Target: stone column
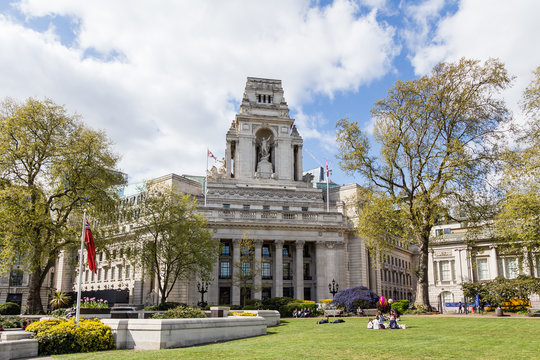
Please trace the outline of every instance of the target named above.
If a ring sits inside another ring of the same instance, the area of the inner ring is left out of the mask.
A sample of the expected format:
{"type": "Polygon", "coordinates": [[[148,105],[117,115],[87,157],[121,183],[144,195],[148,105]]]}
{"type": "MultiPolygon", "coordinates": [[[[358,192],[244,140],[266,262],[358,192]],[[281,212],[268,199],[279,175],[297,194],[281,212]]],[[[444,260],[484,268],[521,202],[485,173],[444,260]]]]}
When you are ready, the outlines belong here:
{"type": "Polygon", "coordinates": [[[303,253],[304,241],[299,239],[296,243],[296,253],[295,262],[296,266],[295,285],[295,298],[299,300],[304,300],[304,285],[303,262],[303,253]]]}
{"type": "Polygon", "coordinates": [[[231,267],[232,271],[232,283],[231,299],[232,305],[240,305],[240,288],[237,284],[239,283],[235,280],[239,278],[241,267],[235,265],[240,263],[240,239],[233,239],[232,243],[233,245],[233,254],[231,267]]]}
{"type": "Polygon", "coordinates": [[[302,181],[303,172],[302,155],[302,145],[299,145],[298,148],[296,163],[297,163],[297,177],[298,181],[302,181]]]}
{"type": "Polygon", "coordinates": [[[437,279],[437,273],[438,269],[436,268],[437,264],[433,261],[433,254],[431,250],[429,253],[428,251],[428,284],[431,285],[437,284],[436,283],[437,279]],[[431,265],[432,271],[432,272],[430,275],[429,270],[429,265],[431,265]]]}
{"type": "Polygon", "coordinates": [[[276,240],[274,244],[275,244],[275,262],[274,266],[275,270],[274,289],[274,297],[283,297],[283,248],[284,240],[276,240]]]}
{"type": "Polygon", "coordinates": [[[489,269],[490,267],[490,277],[491,279],[495,279],[499,274],[498,275],[498,270],[497,255],[496,246],[490,246],[489,269]]]}
{"type": "Polygon", "coordinates": [[[226,178],[230,178],[231,176],[232,169],[231,168],[231,141],[227,141],[226,146],[225,160],[226,162],[226,178]]]}
{"type": "Polygon", "coordinates": [[[219,276],[220,260],[218,255],[218,258],[212,270],[212,278],[210,282],[209,283],[208,294],[208,298],[206,301],[210,304],[218,304],[219,302],[219,276]]]}
{"type": "Polygon", "coordinates": [[[254,268],[255,266],[254,291],[253,298],[261,300],[262,296],[262,248],[263,240],[259,239],[256,239],[255,242],[254,257],[255,255],[254,268]]]}
{"type": "Polygon", "coordinates": [[[316,274],[317,278],[316,283],[317,284],[316,297],[317,300],[322,299],[326,299],[330,297],[328,290],[328,283],[326,280],[326,248],[324,240],[320,240],[316,242],[316,274]]]}

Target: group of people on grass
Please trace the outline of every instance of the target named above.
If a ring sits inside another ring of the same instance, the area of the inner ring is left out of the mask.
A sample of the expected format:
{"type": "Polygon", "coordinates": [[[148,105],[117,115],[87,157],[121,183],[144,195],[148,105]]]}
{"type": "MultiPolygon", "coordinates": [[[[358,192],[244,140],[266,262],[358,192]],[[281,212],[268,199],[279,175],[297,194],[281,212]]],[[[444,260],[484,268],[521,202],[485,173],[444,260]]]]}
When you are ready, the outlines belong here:
{"type": "Polygon", "coordinates": [[[299,318],[310,317],[312,314],[312,312],[310,308],[303,308],[299,310],[300,309],[295,308],[292,314],[294,318],[299,318]]]}
{"type": "Polygon", "coordinates": [[[407,325],[403,324],[397,324],[400,319],[399,313],[395,309],[391,309],[388,318],[383,314],[381,310],[378,311],[375,319],[369,319],[367,327],[369,329],[387,329],[385,328],[394,329],[405,329],[407,325]],[[384,322],[386,320],[390,321],[385,326],[384,322]]]}

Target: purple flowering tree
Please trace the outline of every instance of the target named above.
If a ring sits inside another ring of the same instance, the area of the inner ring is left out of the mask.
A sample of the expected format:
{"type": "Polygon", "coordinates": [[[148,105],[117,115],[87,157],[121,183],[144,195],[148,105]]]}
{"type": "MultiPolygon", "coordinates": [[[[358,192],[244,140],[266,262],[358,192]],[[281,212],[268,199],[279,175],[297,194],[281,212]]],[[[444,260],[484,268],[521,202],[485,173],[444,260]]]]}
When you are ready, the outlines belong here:
{"type": "Polygon", "coordinates": [[[375,307],[375,305],[380,297],[368,288],[364,286],[359,286],[339,291],[335,296],[331,303],[339,307],[344,307],[347,312],[354,312],[358,306],[365,308],[375,307]]]}

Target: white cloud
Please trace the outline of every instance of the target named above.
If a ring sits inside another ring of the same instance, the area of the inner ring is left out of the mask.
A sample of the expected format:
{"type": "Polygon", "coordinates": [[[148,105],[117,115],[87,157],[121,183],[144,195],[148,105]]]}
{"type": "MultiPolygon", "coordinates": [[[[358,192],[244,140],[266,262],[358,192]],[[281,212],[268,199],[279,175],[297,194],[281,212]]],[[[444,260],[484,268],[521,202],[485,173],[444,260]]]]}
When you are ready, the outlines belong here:
{"type": "MultiPolygon", "coordinates": [[[[219,157],[223,154],[225,134],[235,116],[235,105],[240,100],[247,76],[267,77],[282,79],[288,104],[299,109],[318,92],[332,97],[336,91],[356,90],[360,85],[382,76],[390,69],[392,60],[399,50],[393,40],[395,29],[377,21],[375,10],[365,15],[353,1],[338,0],[325,8],[310,7],[311,1],[171,1],[151,2],[126,0],[120,1],[25,0],[17,5],[27,22],[0,15],[0,97],[10,96],[21,99],[31,96],[48,97],[83,115],[86,122],[93,127],[105,129],[123,156],[121,167],[134,180],[158,176],[169,172],[202,174],[205,166],[205,149],[208,145],[219,157]],[[73,44],[69,48],[60,42],[59,28],[54,26],[54,16],[70,17],[78,26],[73,44]],[[28,24],[34,19],[48,16],[53,24],[45,33],[32,30],[28,24]],[[89,58],[89,52],[98,55],[89,58]]],[[[318,133],[310,121],[299,121],[299,130],[302,136],[326,138],[318,133]]]]}
{"type": "MultiPolygon", "coordinates": [[[[432,36],[424,36],[430,31],[418,31],[415,40],[410,39],[409,45],[413,54],[412,63],[417,74],[427,74],[435,64],[441,61],[455,61],[462,57],[479,59],[498,58],[505,63],[510,74],[515,75],[516,79],[513,87],[504,94],[508,105],[513,110],[518,122],[523,121],[520,117],[518,104],[522,91],[532,78],[532,72],[540,63],[540,49],[537,45],[540,32],[540,22],[537,17],[540,12],[540,2],[535,0],[506,1],[502,0],[461,0],[456,12],[441,19],[439,23],[433,22],[427,24],[424,20],[415,18],[416,24],[420,24],[420,29],[428,29],[431,25],[432,36]]],[[[430,13],[431,19],[437,19],[441,8],[437,7],[430,13]]],[[[437,1],[425,3],[439,3],[437,1]]]]}

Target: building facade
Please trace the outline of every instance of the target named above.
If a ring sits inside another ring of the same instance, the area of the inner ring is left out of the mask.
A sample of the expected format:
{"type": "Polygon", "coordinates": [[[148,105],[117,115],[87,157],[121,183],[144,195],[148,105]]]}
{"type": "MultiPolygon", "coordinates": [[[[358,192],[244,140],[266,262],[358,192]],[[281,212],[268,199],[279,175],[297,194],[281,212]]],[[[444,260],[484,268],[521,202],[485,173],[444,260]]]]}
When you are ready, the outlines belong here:
{"type": "MultiPolygon", "coordinates": [[[[464,302],[462,283],[489,281],[501,276],[510,279],[516,278],[520,274],[540,277],[540,254],[508,254],[499,251],[496,243],[487,236],[471,242],[467,237],[468,228],[461,223],[455,222],[447,224],[435,226],[432,231],[433,240],[429,255],[428,272],[429,293],[431,305],[444,312],[457,312],[458,308],[454,305],[458,302],[464,302]],[[521,259],[530,259],[525,261],[521,259]]],[[[534,307],[540,307],[540,295],[532,295],[530,304],[534,307]]]]}

